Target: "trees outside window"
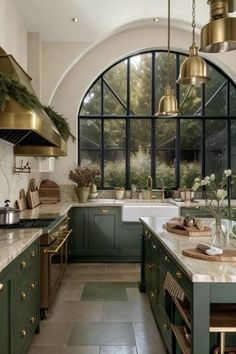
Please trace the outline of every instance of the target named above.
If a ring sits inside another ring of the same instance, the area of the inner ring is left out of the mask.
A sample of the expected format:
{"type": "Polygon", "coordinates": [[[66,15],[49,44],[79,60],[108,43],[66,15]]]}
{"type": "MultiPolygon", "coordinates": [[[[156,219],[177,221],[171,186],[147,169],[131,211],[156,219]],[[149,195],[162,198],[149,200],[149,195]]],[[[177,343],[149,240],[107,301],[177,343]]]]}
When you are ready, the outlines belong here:
{"type": "MultiPolygon", "coordinates": [[[[114,65],[103,73],[93,84],[85,95],[79,112],[78,163],[85,164],[89,162],[101,168],[100,188],[113,188],[119,186],[130,188],[133,183],[140,188],[145,188],[148,175],[152,175],[154,188],[164,187],[168,189],[175,189],[185,186],[189,188],[194,178],[204,176],[210,173],[221,174],[224,169],[230,168],[235,169],[236,133],[236,88],[234,83],[218,68],[208,63],[209,75],[211,80],[201,86],[176,86],[176,81],[180,64],[186,56],[182,54],[172,52],[170,58],[171,85],[175,90],[179,106],[180,116],[172,118],[156,116],[159,99],[163,96],[167,77],[167,53],[163,51],[150,51],[128,57],[114,65]]],[[[233,193],[236,197],[236,191],[233,186],[233,193]]]]}

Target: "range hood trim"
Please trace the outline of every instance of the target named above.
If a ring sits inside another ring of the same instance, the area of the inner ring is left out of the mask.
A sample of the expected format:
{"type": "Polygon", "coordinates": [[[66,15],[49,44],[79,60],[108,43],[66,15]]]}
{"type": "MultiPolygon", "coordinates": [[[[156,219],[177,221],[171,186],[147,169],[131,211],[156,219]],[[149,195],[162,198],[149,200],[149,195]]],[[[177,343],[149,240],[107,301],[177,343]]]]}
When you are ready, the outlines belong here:
{"type": "Polygon", "coordinates": [[[17,156],[24,156],[45,157],[52,157],[67,156],[67,144],[61,137],[60,145],[59,147],[51,146],[24,146],[18,145],[14,146],[14,155],[17,156]]]}

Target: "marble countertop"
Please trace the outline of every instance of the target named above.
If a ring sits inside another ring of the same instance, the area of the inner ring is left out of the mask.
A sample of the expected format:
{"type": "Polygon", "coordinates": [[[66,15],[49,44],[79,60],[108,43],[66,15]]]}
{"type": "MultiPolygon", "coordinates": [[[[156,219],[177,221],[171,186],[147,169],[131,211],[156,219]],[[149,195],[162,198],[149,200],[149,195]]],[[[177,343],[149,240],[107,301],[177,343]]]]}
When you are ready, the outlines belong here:
{"type": "Polygon", "coordinates": [[[28,247],[42,234],[42,229],[5,229],[0,231],[0,272],[28,247]]]}
{"type": "MultiPolygon", "coordinates": [[[[236,282],[236,262],[219,262],[200,260],[188,257],[182,254],[183,249],[195,248],[197,243],[206,243],[210,244],[210,237],[193,237],[177,235],[166,231],[166,230],[161,226],[167,222],[168,218],[148,217],[144,217],[140,219],[149,229],[151,231],[156,235],[162,244],[185,271],[193,282],[236,282]]],[[[236,240],[231,240],[231,247],[236,248],[236,240]]],[[[209,224],[213,219],[204,219],[206,224],[209,224]]]]}

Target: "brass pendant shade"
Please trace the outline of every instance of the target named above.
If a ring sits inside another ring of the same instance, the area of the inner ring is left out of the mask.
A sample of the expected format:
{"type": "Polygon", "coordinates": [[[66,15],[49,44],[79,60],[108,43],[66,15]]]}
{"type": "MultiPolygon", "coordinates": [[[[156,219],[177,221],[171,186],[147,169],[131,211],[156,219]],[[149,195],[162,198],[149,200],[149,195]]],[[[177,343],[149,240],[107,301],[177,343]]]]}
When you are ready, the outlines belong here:
{"type": "Polygon", "coordinates": [[[202,84],[211,79],[207,76],[207,65],[204,59],[198,55],[198,47],[197,47],[194,42],[191,47],[189,49],[189,57],[185,59],[182,63],[180,67],[179,77],[177,81],[178,84],[191,85],[197,85],[202,84]]]}
{"type": "Polygon", "coordinates": [[[230,51],[236,49],[236,17],[228,17],[228,0],[210,0],[210,9],[211,19],[209,23],[202,28],[201,33],[201,38],[200,51],[211,53],[216,53],[230,51]]]}
{"type": "Polygon", "coordinates": [[[167,84],[165,88],[165,92],[164,96],[162,96],[159,102],[158,109],[158,113],[157,111],[156,116],[174,116],[178,115],[178,106],[176,98],[174,94],[174,90],[171,88],[169,83],[170,81],[170,0],[168,0],[168,52],[167,73],[167,84]]]}
{"type": "Polygon", "coordinates": [[[178,114],[178,107],[176,98],[174,94],[174,91],[169,85],[165,87],[165,92],[164,96],[162,96],[159,102],[158,111],[156,114],[158,116],[177,116],[178,114]]]}

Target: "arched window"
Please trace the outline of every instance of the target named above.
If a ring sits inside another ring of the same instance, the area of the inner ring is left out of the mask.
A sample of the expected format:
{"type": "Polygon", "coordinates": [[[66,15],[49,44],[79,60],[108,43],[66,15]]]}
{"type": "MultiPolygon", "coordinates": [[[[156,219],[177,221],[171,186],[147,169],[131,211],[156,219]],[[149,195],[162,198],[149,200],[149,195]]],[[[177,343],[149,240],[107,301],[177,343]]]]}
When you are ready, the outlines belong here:
{"type": "MultiPolygon", "coordinates": [[[[147,177],[152,175],[154,188],[164,187],[170,189],[175,189],[179,187],[191,187],[196,176],[204,176],[211,173],[221,174],[224,169],[231,168],[236,173],[236,85],[220,69],[208,62],[210,81],[201,86],[178,86],[176,82],[180,65],[186,56],[179,53],[171,52],[170,69],[171,85],[175,90],[179,104],[180,116],[173,118],[156,117],[156,113],[159,101],[164,92],[167,75],[167,52],[161,51],[149,51],[128,57],[117,63],[104,72],[92,85],[84,97],[78,117],[79,121],[78,154],[80,163],[90,162],[100,166],[102,172],[99,187],[104,188],[113,188],[117,186],[123,186],[129,189],[133,183],[140,188],[146,187],[147,177]]],[[[233,193],[236,194],[236,186],[233,193]]]]}

